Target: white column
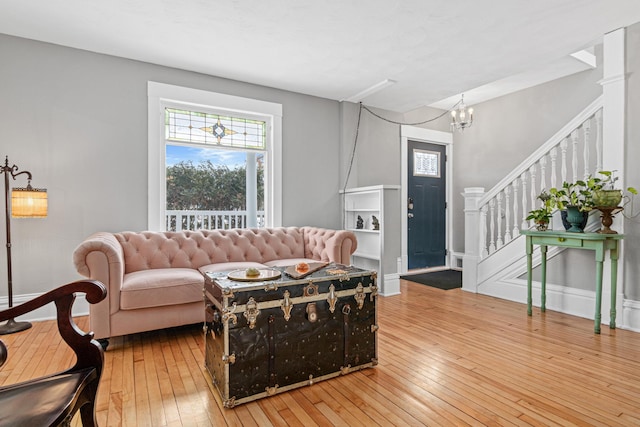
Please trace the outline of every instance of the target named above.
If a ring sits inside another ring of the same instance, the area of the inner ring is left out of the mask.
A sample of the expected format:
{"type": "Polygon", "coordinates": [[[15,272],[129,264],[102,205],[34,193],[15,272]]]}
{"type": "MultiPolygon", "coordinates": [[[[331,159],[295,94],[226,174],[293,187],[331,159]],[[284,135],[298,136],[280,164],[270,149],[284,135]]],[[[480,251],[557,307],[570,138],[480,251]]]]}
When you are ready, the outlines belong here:
{"type": "MultiPolygon", "coordinates": [[[[621,181],[619,187],[625,189],[625,163],[624,159],[626,79],[625,70],[625,28],[608,33],[604,35],[603,68],[603,78],[600,82],[603,88],[603,149],[602,166],[603,170],[616,170],[621,181]]],[[[624,242],[621,242],[619,254],[618,268],[617,309],[617,326],[622,326],[622,307],[624,291],[623,286],[625,282],[624,242]]],[[[608,256],[604,264],[602,310],[602,324],[609,324],[610,298],[610,264],[608,256]]],[[[620,233],[624,233],[624,222],[621,215],[617,215],[611,227],[620,233]]]]}
{"type": "Polygon", "coordinates": [[[253,152],[247,152],[246,157],[246,213],[247,211],[246,224],[247,228],[257,228],[257,154],[253,152]]]}
{"type": "Polygon", "coordinates": [[[483,229],[480,222],[481,217],[479,207],[479,202],[485,193],[484,188],[480,187],[464,188],[463,196],[465,200],[464,210],[465,214],[465,252],[463,258],[463,282],[462,289],[466,291],[477,293],[478,268],[478,264],[480,257],[480,243],[485,240],[481,238],[480,234],[483,229]]]}

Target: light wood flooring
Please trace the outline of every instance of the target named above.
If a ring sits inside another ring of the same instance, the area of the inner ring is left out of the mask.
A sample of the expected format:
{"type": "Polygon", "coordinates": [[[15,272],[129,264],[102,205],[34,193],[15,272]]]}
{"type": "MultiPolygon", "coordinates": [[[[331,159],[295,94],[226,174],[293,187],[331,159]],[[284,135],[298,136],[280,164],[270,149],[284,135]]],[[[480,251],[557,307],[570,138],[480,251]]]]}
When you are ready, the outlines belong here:
{"type": "MultiPolygon", "coordinates": [[[[640,333],[602,327],[602,335],[593,335],[593,321],[550,311],[544,314],[535,308],[533,317],[527,317],[525,305],[455,290],[444,291],[408,282],[401,281],[401,296],[379,297],[379,366],[224,410],[219,397],[211,392],[205,376],[202,329],[197,325],[112,339],[106,355],[105,370],[99,391],[98,420],[101,426],[334,426],[433,426],[446,425],[623,426],[640,425],[640,333]]],[[[71,363],[71,358],[57,337],[54,321],[36,322],[30,330],[2,338],[10,347],[10,360],[0,372],[0,383],[9,383],[61,369],[71,363]],[[23,351],[23,357],[11,360],[11,354],[23,351]]],[[[87,317],[77,319],[81,327],[87,327],[87,317]]]]}

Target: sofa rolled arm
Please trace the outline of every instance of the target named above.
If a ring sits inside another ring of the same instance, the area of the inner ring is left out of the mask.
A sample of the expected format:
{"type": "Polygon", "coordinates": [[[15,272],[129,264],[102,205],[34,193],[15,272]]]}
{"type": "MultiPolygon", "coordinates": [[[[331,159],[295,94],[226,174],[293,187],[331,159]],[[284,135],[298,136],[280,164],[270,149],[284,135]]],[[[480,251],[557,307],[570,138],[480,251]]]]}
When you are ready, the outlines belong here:
{"type": "Polygon", "coordinates": [[[351,254],[354,253],[357,247],[357,239],[353,232],[346,230],[334,230],[315,227],[302,227],[305,247],[305,256],[308,258],[318,259],[324,261],[333,262],[346,265],[350,265],[351,254]]]}
{"type": "Polygon", "coordinates": [[[78,273],[88,278],[102,282],[107,288],[108,296],[102,302],[90,306],[91,314],[91,329],[95,332],[96,338],[105,338],[110,336],[110,327],[109,323],[110,315],[119,311],[120,291],[124,279],[125,265],[122,247],[114,235],[107,232],[99,232],[90,236],[78,245],[73,254],[73,261],[78,273]]]}

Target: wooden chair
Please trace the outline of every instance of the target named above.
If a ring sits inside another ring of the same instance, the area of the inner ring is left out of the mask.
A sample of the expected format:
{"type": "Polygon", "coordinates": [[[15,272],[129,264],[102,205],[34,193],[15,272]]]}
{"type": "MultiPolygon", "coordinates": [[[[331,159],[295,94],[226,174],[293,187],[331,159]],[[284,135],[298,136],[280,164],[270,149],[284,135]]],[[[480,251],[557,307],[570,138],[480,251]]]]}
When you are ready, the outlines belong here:
{"type": "MultiPolygon", "coordinates": [[[[85,280],[67,284],[20,305],[0,312],[0,321],[12,319],[41,307],[50,302],[54,302],[57,310],[57,324],[60,335],[76,355],[76,364],[67,370],[16,384],[0,387],[0,426],[68,426],[79,409],[83,426],[96,426],[95,411],[95,403],[97,391],[102,372],[104,359],[102,347],[93,338],[93,332],[85,333],[79,329],[72,319],[72,307],[76,293],[85,293],[87,302],[94,304],[106,298],[107,291],[103,284],[97,281],[85,280]]],[[[7,358],[7,346],[0,340],[0,366],[4,364],[7,358]]]]}

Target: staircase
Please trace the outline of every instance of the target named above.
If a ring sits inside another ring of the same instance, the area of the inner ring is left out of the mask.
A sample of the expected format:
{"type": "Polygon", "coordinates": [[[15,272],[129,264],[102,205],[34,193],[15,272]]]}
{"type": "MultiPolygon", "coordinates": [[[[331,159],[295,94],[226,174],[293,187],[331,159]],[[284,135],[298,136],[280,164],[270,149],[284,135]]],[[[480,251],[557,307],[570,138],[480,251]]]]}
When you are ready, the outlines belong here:
{"type": "MultiPolygon", "coordinates": [[[[603,97],[600,96],[554,135],[494,187],[485,192],[483,188],[465,188],[465,243],[463,289],[470,291],[522,302],[525,296],[526,280],[518,278],[526,273],[525,241],[518,230],[531,228],[534,224],[525,219],[529,211],[541,206],[537,196],[544,190],[553,187],[560,187],[564,181],[575,181],[597,173],[602,167],[603,140],[602,135],[602,119],[603,97]]],[[[556,248],[549,248],[548,257],[552,257],[560,251],[556,248]]],[[[562,227],[559,218],[554,218],[554,230],[562,227]]],[[[534,266],[539,264],[539,255],[534,260],[534,266]]]]}

